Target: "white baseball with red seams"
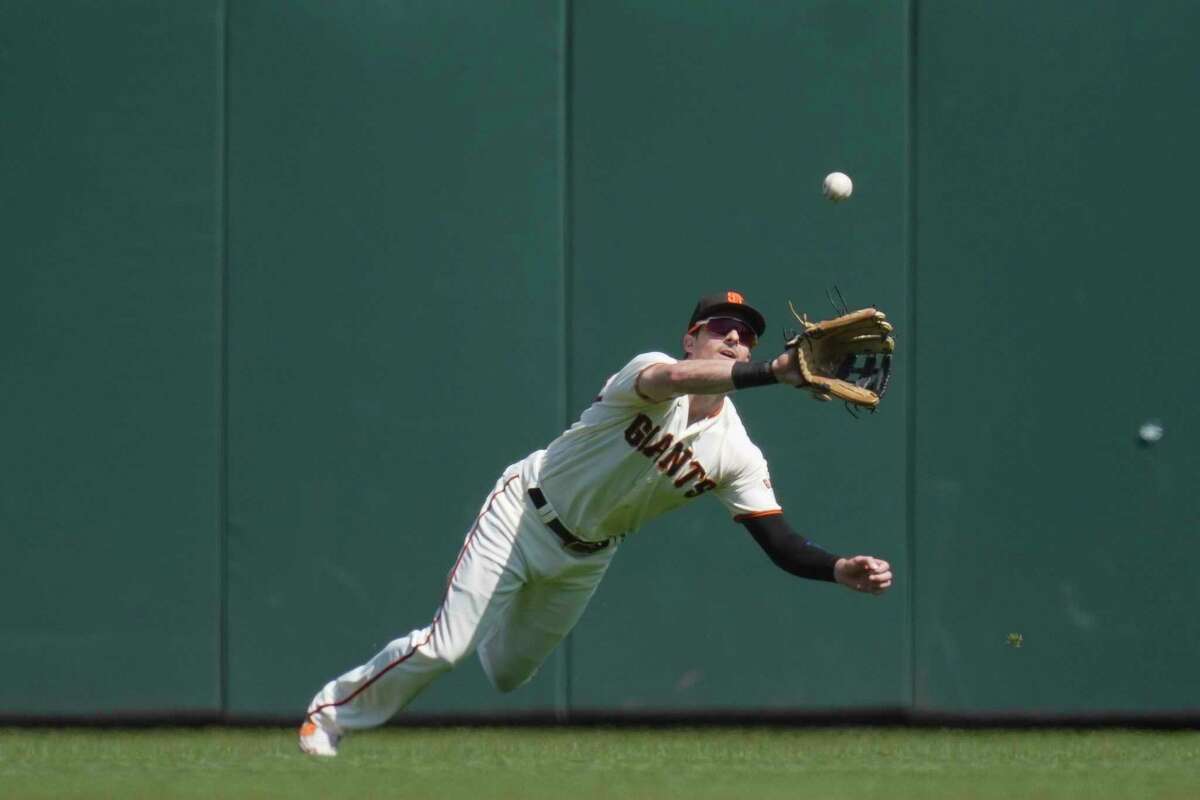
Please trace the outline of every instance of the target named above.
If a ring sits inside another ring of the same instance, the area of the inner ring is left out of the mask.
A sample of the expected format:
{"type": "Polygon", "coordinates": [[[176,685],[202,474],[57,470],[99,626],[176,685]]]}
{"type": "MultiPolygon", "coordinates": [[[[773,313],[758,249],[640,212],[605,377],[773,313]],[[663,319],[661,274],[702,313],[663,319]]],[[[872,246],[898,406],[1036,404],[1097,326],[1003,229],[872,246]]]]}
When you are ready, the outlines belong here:
{"type": "Polygon", "coordinates": [[[750,440],[731,400],[726,396],[715,414],[688,425],[690,398],[686,395],[654,404],[638,392],[640,372],[652,365],[676,363],[673,357],[658,352],[639,355],[608,380],[597,399],[573,426],[552,442],[506,470],[483,505],[451,571],[442,603],[431,624],[393,641],[368,662],[329,682],[309,704],[308,719],[331,734],[383,724],[431,682],[477,649],[486,675],[497,689],[508,692],[527,682],[579,619],[619,545],[617,540],[646,522],[710,491],[738,519],[780,512],[763,454],[750,440]],[[570,553],[543,520],[551,511],[573,536],[592,543],[612,539],[612,545],[591,554],[570,553]],[[539,487],[550,504],[540,515],[527,493],[539,487]]]}

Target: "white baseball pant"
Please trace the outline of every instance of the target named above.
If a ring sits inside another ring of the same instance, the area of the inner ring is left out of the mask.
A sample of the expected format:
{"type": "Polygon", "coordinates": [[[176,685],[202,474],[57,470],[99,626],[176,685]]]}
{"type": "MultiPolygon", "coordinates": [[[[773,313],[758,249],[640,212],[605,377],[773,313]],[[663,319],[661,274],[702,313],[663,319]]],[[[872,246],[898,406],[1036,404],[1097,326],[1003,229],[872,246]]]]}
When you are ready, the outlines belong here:
{"type": "Polygon", "coordinates": [[[431,624],[389,643],[373,659],[326,684],[309,705],[308,715],[340,731],[381,725],[415,698],[432,680],[456,666],[478,648],[480,661],[491,683],[502,692],[512,691],[530,680],[546,657],[576,624],[617,550],[617,543],[595,554],[571,555],[540,519],[529,498],[518,464],[508,468],[483,506],[449,575],[444,599],[431,624]]]}

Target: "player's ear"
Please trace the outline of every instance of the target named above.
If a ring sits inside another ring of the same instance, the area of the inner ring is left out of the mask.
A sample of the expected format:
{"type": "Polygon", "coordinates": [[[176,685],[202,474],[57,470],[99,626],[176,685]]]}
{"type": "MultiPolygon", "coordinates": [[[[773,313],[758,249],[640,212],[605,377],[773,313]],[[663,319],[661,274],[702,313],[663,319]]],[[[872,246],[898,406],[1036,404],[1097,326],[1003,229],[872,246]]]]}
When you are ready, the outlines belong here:
{"type": "Polygon", "coordinates": [[[695,336],[689,333],[685,333],[682,338],[682,344],[685,355],[685,359],[691,357],[695,346],[696,338],[695,336]]]}

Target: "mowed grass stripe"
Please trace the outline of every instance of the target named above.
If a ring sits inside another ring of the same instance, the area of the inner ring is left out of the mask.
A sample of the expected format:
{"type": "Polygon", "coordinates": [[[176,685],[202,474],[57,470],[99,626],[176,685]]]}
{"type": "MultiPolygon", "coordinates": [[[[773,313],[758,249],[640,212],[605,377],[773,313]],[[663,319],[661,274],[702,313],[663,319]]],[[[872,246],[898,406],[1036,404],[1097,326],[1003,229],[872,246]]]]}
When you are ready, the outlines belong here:
{"type": "Polygon", "coordinates": [[[299,754],[292,729],[211,729],[92,730],[88,729],[0,729],[0,798],[399,797],[428,798],[530,798],[868,798],[1200,798],[1200,733],[1116,730],[1054,731],[968,731],[890,728],[800,729],[746,728],[661,729],[529,728],[383,729],[348,737],[337,760],[316,760],[299,754]]]}

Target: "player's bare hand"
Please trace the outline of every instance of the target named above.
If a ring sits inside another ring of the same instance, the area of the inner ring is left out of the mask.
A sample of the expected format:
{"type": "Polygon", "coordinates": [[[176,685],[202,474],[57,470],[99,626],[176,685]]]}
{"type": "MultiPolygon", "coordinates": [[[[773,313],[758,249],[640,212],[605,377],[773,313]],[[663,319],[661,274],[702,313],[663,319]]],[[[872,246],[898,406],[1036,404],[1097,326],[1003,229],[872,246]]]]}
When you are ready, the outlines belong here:
{"type": "Polygon", "coordinates": [[[835,581],[855,591],[879,595],[891,587],[893,579],[890,565],[887,561],[869,556],[860,555],[849,558],[840,558],[835,566],[835,581]]]}
{"type": "Polygon", "coordinates": [[[789,347],[772,361],[772,369],[777,379],[782,383],[807,390],[815,400],[827,402],[832,399],[831,394],[826,390],[809,383],[804,378],[799,367],[796,351],[789,347]]]}
{"type": "Polygon", "coordinates": [[[789,347],[772,361],[772,371],[780,382],[795,386],[803,386],[805,382],[801,374],[794,350],[789,347]]]}

